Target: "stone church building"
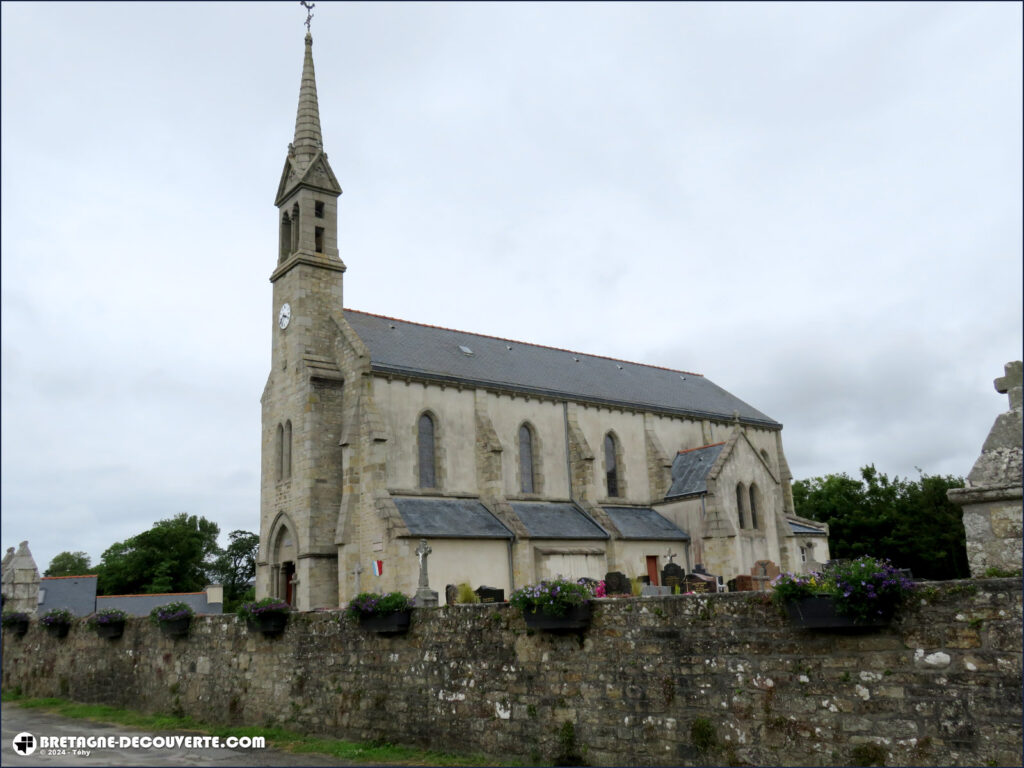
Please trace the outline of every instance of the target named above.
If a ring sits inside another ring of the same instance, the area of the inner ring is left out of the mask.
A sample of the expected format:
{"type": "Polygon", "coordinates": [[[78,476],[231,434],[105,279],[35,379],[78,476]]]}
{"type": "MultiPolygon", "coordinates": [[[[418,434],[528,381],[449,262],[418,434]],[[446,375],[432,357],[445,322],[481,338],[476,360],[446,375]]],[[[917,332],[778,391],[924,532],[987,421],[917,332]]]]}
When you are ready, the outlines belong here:
{"type": "Polygon", "coordinates": [[[272,275],[271,368],[262,397],[262,461],[260,543],[256,596],[277,595],[302,610],[343,605],[358,591],[415,591],[420,570],[416,550],[420,539],[428,540],[430,587],[443,593],[446,584],[488,585],[507,591],[554,575],[601,578],[610,570],[657,581],[668,562],[731,579],[780,569],[797,572],[828,559],[827,526],[795,517],[780,424],[698,374],[431,326],[343,308],[345,266],[338,252],[337,210],[341,188],[322,144],[311,37],[307,32],[294,139],[289,146],[276,197],[280,236],[272,275]]]}

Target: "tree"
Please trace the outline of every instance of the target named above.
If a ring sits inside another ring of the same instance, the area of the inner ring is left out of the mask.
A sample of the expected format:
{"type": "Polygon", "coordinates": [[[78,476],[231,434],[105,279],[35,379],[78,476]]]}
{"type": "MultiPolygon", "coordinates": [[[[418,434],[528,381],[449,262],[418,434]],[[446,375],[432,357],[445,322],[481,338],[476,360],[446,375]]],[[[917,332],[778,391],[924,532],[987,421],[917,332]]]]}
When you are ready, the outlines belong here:
{"type": "Polygon", "coordinates": [[[230,533],[228,545],[215,560],[211,569],[211,575],[224,586],[224,612],[234,612],[240,603],[244,601],[249,591],[248,583],[255,575],[256,561],[259,545],[259,535],[242,530],[235,530],[230,533]]]}
{"type": "Polygon", "coordinates": [[[182,513],[172,518],[159,521],[148,530],[124,541],[115,543],[104,552],[98,570],[98,594],[118,594],[201,591],[209,582],[209,571],[215,558],[220,552],[216,540],[220,529],[216,524],[204,518],[182,513]]]}
{"type": "Polygon", "coordinates": [[[81,575],[95,573],[90,568],[91,559],[85,552],[79,551],[73,552],[65,551],[56,555],[51,561],[43,575],[47,577],[55,577],[81,575]]]}
{"type": "Polygon", "coordinates": [[[968,578],[970,574],[966,556],[965,535],[962,523],[962,509],[948,500],[946,493],[949,489],[963,487],[963,478],[951,476],[930,476],[922,472],[919,481],[891,479],[871,465],[861,468],[861,481],[855,480],[844,474],[834,474],[798,481],[792,484],[796,514],[830,524],[830,551],[835,558],[854,558],[865,554],[887,558],[899,567],[909,568],[916,577],[936,579],[968,578]]]}

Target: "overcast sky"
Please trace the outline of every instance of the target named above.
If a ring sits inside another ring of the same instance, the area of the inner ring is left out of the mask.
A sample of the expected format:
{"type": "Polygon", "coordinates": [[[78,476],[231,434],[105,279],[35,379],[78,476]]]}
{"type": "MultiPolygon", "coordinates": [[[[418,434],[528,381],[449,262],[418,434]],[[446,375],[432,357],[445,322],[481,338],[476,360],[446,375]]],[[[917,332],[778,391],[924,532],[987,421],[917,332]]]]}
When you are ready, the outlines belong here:
{"type": "MultiPolygon", "coordinates": [[[[1020,3],[804,4],[330,4],[320,1],[311,24],[325,149],[342,186],[339,231],[347,308],[698,372],[783,424],[784,445],[795,479],[857,470],[867,463],[890,475],[968,474],[996,415],[1008,407],[991,383],[1022,348],[1022,16],[1020,3]]],[[[269,369],[277,227],[273,200],[294,125],[303,53],[304,11],[294,2],[202,4],[2,3],[2,547],[28,539],[41,571],[60,550],[84,550],[97,562],[105,548],[179,512],[203,515],[230,530],[259,530],[260,397],[269,369]]]]}

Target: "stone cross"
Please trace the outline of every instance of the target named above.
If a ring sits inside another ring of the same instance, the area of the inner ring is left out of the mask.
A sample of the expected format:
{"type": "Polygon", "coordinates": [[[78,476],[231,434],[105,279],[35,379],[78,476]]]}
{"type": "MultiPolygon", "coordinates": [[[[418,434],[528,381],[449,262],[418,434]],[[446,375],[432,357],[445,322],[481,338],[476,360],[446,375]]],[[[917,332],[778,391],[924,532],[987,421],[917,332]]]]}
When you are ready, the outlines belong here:
{"type": "Polygon", "coordinates": [[[361,594],[361,589],[360,576],[363,571],[363,566],[362,568],[361,563],[357,563],[355,567],[352,572],[354,577],[355,589],[355,594],[361,594]]]}
{"type": "Polygon", "coordinates": [[[419,545],[416,551],[419,561],[420,570],[419,575],[419,588],[429,588],[427,557],[432,552],[432,548],[428,546],[426,539],[420,539],[419,545]]]}
{"type": "Polygon", "coordinates": [[[668,559],[670,565],[673,561],[677,554],[672,552],[671,548],[667,548],[666,556],[668,559]]]}
{"type": "Polygon", "coordinates": [[[1004,367],[1005,375],[994,380],[994,385],[997,392],[1004,394],[1008,394],[1011,410],[1020,409],[1022,405],[1022,388],[1024,376],[1022,372],[1022,361],[1008,362],[1004,367]]]}
{"type": "Polygon", "coordinates": [[[310,30],[311,20],[313,17],[312,9],[315,7],[315,3],[306,2],[306,0],[300,0],[300,4],[307,10],[307,17],[305,23],[308,33],[310,30]]]}

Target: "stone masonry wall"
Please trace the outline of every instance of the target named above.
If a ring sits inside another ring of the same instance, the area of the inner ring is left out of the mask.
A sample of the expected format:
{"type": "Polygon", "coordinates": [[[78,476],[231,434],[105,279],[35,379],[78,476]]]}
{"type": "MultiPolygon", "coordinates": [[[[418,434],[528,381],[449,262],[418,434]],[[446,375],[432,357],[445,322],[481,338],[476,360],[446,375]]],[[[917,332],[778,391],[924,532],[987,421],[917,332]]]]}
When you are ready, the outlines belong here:
{"type": "Polygon", "coordinates": [[[190,639],[169,640],[145,620],[131,620],[123,639],[102,640],[81,623],[63,641],[51,637],[35,623],[22,639],[4,633],[3,686],[31,696],[61,696],[157,712],[177,712],[215,723],[284,727],[360,740],[374,739],[549,763],[576,751],[590,765],[1021,765],[1021,582],[1012,578],[926,584],[891,628],[864,634],[836,634],[793,629],[762,596],[745,593],[597,601],[592,626],[582,635],[530,634],[517,611],[506,605],[478,605],[416,610],[409,634],[391,639],[369,634],[324,612],[296,614],[279,640],[252,634],[232,615],[197,618],[190,639]]]}

